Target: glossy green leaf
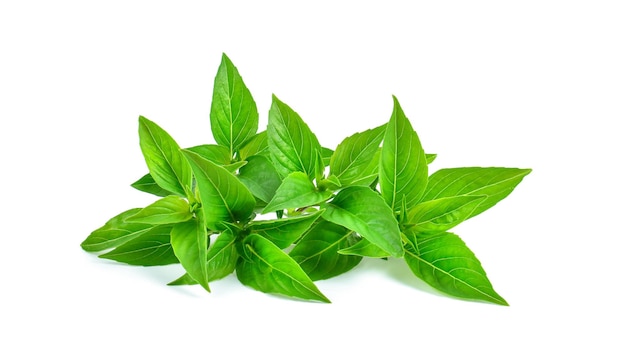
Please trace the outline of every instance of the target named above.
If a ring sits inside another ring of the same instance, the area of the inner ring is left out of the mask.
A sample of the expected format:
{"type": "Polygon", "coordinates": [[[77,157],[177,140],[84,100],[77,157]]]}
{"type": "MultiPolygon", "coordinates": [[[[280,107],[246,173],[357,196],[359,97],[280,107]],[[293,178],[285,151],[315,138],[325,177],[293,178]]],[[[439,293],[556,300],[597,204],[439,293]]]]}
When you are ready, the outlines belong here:
{"type": "Polygon", "coordinates": [[[141,116],[139,116],[139,128],[140,146],[150,173],[157,184],[162,188],[174,194],[182,196],[186,196],[191,188],[192,175],[190,166],[180,152],[180,148],[173,138],[165,131],[155,123],[141,116]]]}
{"type": "Polygon", "coordinates": [[[252,155],[247,158],[247,164],[240,169],[238,176],[239,180],[247,187],[254,196],[266,203],[268,203],[274,196],[282,181],[279,175],[272,164],[267,157],[260,155],[252,155]]]}
{"type": "Polygon", "coordinates": [[[256,234],[251,234],[244,240],[245,256],[237,266],[237,276],[241,283],[260,291],[267,293],[275,293],[308,300],[315,300],[325,302],[330,302],[321,292],[297,262],[270,241],[256,234]]]}
{"type": "Polygon", "coordinates": [[[468,218],[475,216],[490,208],[510,194],[513,190],[531,170],[527,169],[492,167],[485,168],[477,167],[470,167],[466,168],[458,168],[442,169],[432,174],[429,178],[427,188],[422,200],[425,201],[448,197],[464,195],[484,195],[488,197],[472,212],[468,218]]]}
{"type": "Polygon", "coordinates": [[[401,108],[397,99],[393,96],[394,106],[393,113],[387,126],[381,152],[379,172],[380,191],[387,204],[395,211],[399,210],[401,201],[405,196],[407,208],[410,208],[418,203],[426,187],[428,178],[428,171],[426,157],[417,134],[401,108]]]}
{"type": "Polygon", "coordinates": [[[391,256],[390,254],[379,247],[370,242],[366,239],[362,239],[350,246],[339,250],[337,252],[344,255],[353,255],[365,257],[378,258],[386,258],[391,256]]]}
{"type": "Polygon", "coordinates": [[[482,195],[464,195],[460,196],[447,197],[423,202],[416,205],[408,211],[406,224],[405,227],[415,233],[422,232],[430,232],[445,231],[457,225],[471,216],[478,206],[485,200],[486,196],[482,195]]]}
{"type": "Polygon", "coordinates": [[[207,257],[208,239],[206,227],[201,220],[196,218],[185,222],[176,224],[171,231],[171,243],[174,253],[189,276],[199,283],[204,289],[210,292],[207,275],[207,257]]]}
{"type": "Polygon", "coordinates": [[[298,242],[294,248],[289,254],[302,268],[309,276],[313,280],[318,280],[327,279],[344,273],[355,267],[362,260],[361,256],[345,255],[337,254],[338,250],[350,247],[357,242],[358,238],[354,235],[354,232],[342,226],[321,219],[298,242]]]}
{"type": "Polygon", "coordinates": [[[215,79],[210,113],[211,127],[214,138],[219,145],[226,146],[229,150],[230,157],[234,155],[236,150],[249,138],[256,134],[258,126],[258,113],[255,101],[253,99],[250,92],[244,83],[237,69],[224,53],[215,79]]]}
{"type": "Polygon", "coordinates": [[[236,238],[234,234],[230,230],[226,230],[217,237],[210,247],[207,254],[207,277],[208,281],[212,281],[220,279],[232,273],[235,269],[239,255],[235,246],[236,238]]]}
{"type": "Polygon", "coordinates": [[[224,230],[223,222],[228,222],[245,221],[250,217],[256,203],[254,197],[246,187],[232,173],[199,155],[187,150],[183,150],[183,154],[187,157],[195,175],[202,205],[201,209],[203,213],[205,224],[211,230],[224,230]]]}
{"type": "Polygon", "coordinates": [[[170,234],[172,227],[171,225],[161,225],[148,230],[105,254],[99,255],[99,257],[133,265],[149,266],[166,265],[179,262],[174,253],[170,241],[170,234]]]}
{"type": "Polygon", "coordinates": [[[357,133],[345,139],[339,144],[330,160],[330,172],[338,178],[344,186],[351,185],[355,180],[360,178],[364,172],[369,171],[368,167],[373,158],[378,151],[381,142],[385,133],[386,125],[383,125],[376,128],[357,133]]]}
{"type": "Polygon", "coordinates": [[[436,159],[437,155],[435,154],[425,154],[426,160],[429,165],[431,163],[436,159]]]}
{"type": "Polygon", "coordinates": [[[393,212],[378,193],[367,187],[351,186],[340,191],[330,203],[321,205],[326,211],[321,215],[324,219],[337,224],[342,225],[351,230],[356,232],[391,255],[397,257],[402,257],[403,251],[399,228],[393,212]]]}
{"type": "Polygon", "coordinates": [[[497,304],[508,305],[506,301],[495,292],[480,262],[466,245],[457,235],[450,233],[445,233],[417,239],[412,243],[405,244],[406,250],[404,256],[405,260],[415,275],[436,289],[451,295],[462,298],[482,300],[497,304]]]}
{"type": "Polygon", "coordinates": [[[318,190],[306,174],[299,172],[295,172],[288,175],[277,189],[275,194],[263,211],[263,213],[292,208],[299,208],[318,204],[328,199],[332,196],[332,192],[327,190],[323,191],[318,190]]]}
{"type": "Polygon", "coordinates": [[[128,217],[125,221],[129,223],[144,223],[156,225],[163,224],[170,224],[184,222],[191,219],[192,215],[190,210],[190,206],[186,200],[175,195],[171,195],[160,199],[142,209],[136,213],[128,217]]]}
{"type": "Polygon", "coordinates": [[[269,117],[267,129],[268,143],[271,158],[277,170],[283,178],[293,172],[302,172],[306,174],[311,181],[316,175],[316,166],[319,152],[321,152],[321,147],[316,137],[311,131],[308,126],[297,113],[275,96],[272,96],[272,104],[269,113],[269,117]]]}
{"type": "Polygon", "coordinates": [[[248,230],[252,233],[257,234],[271,241],[280,248],[284,249],[294,243],[305,231],[309,229],[314,222],[318,219],[322,212],[323,211],[318,211],[311,214],[286,218],[274,220],[269,220],[253,221],[249,223],[248,230]]]}
{"type": "Polygon", "coordinates": [[[153,224],[129,223],[124,220],[130,216],[135,214],[142,209],[134,208],[123,212],[110,219],[101,227],[95,230],[81,243],[81,247],[86,251],[93,252],[103,251],[124,244],[124,243],[137,237],[155,227],[153,224]]]}
{"type": "Polygon", "coordinates": [[[171,192],[164,189],[158,185],[152,176],[148,173],[130,185],[134,188],[138,190],[158,196],[165,197],[173,194],[171,192]]]}
{"type": "Polygon", "coordinates": [[[265,155],[269,158],[267,135],[267,131],[263,131],[248,139],[243,146],[239,149],[238,154],[238,158],[241,160],[246,160],[252,156],[257,155],[265,155]]]}

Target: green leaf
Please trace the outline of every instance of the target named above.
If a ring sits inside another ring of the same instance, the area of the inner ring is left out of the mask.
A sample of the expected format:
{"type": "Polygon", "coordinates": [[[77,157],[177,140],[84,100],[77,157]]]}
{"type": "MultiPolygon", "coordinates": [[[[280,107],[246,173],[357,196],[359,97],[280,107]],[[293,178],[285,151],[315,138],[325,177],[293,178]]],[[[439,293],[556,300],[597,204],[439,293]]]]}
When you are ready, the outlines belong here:
{"type": "Polygon", "coordinates": [[[208,239],[206,227],[202,221],[196,218],[182,223],[176,224],[171,231],[171,243],[174,253],[189,276],[199,283],[204,289],[210,292],[207,275],[207,257],[208,239]]]}
{"type": "Polygon", "coordinates": [[[174,253],[170,241],[170,234],[172,227],[171,225],[161,225],[148,230],[105,254],[99,255],[99,257],[133,265],[149,266],[166,265],[179,262],[174,253]]]}
{"type": "Polygon", "coordinates": [[[138,190],[158,196],[165,197],[173,194],[171,192],[166,190],[161,187],[155,182],[153,177],[148,173],[130,185],[134,188],[138,190]]]}
{"type": "Polygon", "coordinates": [[[246,187],[232,173],[199,155],[187,150],[182,151],[189,161],[196,179],[202,205],[201,209],[203,213],[205,225],[211,230],[224,230],[223,222],[234,222],[247,220],[251,215],[256,203],[254,197],[246,187]]]}
{"type": "Polygon", "coordinates": [[[192,215],[190,210],[190,206],[186,200],[174,195],[170,195],[158,200],[142,209],[136,213],[128,217],[125,221],[129,223],[144,223],[156,225],[163,224],[170,224],[184,222],[191,219],[192,215]]]}
{"type": "Polygon", "coordinates": [[[268,143],[271,158],[279,174],[284,177],[293,172],[302,172],[306,174],[311,181],[316,175],[316,165],[318,156],[318,152],[321,152],[321,147],[316,137],[298,114],[287,105],[279,100],[276,96],[272,96],[272,104],[269,113],[269,117],[267,129],[268,143]]]}
{"type": "Polygon", "coordinates": [[[158,185],[162,188],[174,194],[182,196],[186,196],[191,187],[192,174],[190,166],[180,152],[180,148],[173,138],[161,128],[153,122],[140,115],[139,120],[139,128],[140,146],[150,173],[158,185]]]}
{"type": "Polygon", "coordinates": [[[460,168],[442,169],[432,174],[428,180],[428,185],[422,201],[425,201],[448,197],[464,195],[484,195],[488,197],[466,218],[475,216],[490,208],[510,194],[513,190],[531,170],[527,169],[492,167],[485,168],[477,167],[469,167],[467,168],[460,168]]]}
{"type": "Polygon", "coordinates": [[[242,166],[247,163],[244,161],[233,161],[229,153],[229,149],[225,146],[208,144],[209,145],[201,145],[192,147],[187,149],[218,165],[223,167],[230,172],[234,172],[242,166]]]}
{"type": "Polygon", "coordinates": [[[355,134],[343,140],[338,146],[330,160],[330,172],[338,178],[344,186],[350,185],[356,180],[362,177],[363,173],[370,171],[368,167],[378,151],[386,129],[386,124],[376,128],[355,134]]]}
{"type": "Polygon", "coordinates": [[[356,186],[370,186],[377,181],[378,176],[379,172],[378,173],[380,161],[381,148],[375,153],[371,159],[370,163],[364,168],[362,173],[356,177],[351,181],[351,185],[356,186]]]}
{"type": "Polygon", "coordinates": [[[223,166],[228,164],[232,161],[229,148],[225,146],[212,144],[205,144],[188,148],[186,149],[197,154],[204,158],[209,160],[218,165],[223,166]]]}
{"type": "Polygon", "coordinates": [[[199,284],[196,280],[192,278],[189,274],[185,273],[180,277],[173,281],[168,283],[167,285],[171,286],[190,285],[194,285],[199,284]]]}
{"type": "Polygon", "coordinates": [[[429,164],[431,163],[436,159],[437,155],[435,154],[425,154],[426,160],[428,165],[429,164]]]}
{"type": "MultiPolygon", "coordinates": [[[[227,230],[219,235],[209,249],[207,253],[206,270],[206,278],[208,282],[220,279],[232,273],[235,269],[239,255],[235,246],[235,238],[231,231],[227,230]]],[[[183,285],[194,285],[199,283],[187,273],[167,284],[172,286],[183,285]]]]}
{"type": "Polygon", "coordinates": [[[395,211],[400,210],[402,198],[406,196],[406,204],[409,209],[418,203],[427,185],[428,173],[426,157],[417,134],[413,129],[409,121],[401,108],[397,99],[393,96],[394,106],[392,115],[385,132],[380,161],[379,173],[380,191],[387,204],[395,211]]]}
{"type": "Polygon", "coordinates": [[[321,206],[326,209],[322,217],[331,222],[342,225],[351,230],[356,232],[391,255],[397,257],[401,257],[403,253],[399,227],[392,210],[376,192],[367,187],[351,186],[340,191],[331,202],[321,206]]]}
{"type": "Polygon", "coordinates": [[[386,258],[391,256],[390,254],[379,247],[373,244],[366,239],[362,239],[350,246],[336,251],[340,254],[347,255],[353,255],[366,257],[379,258],[386,258]]]}
{"type": "Polygon", "coordinates": [[[276,293],[303,299],[330,302],[319,290],[310,278],[302,269],[299,264],[270,241],[256,234],[251,234],[243,241],[246,255],[237,266],[237,277],[243,284],[265,293],[276,293]]]}
{"type": "Polygon", "coordinates": [[[301,267],[309,276],[313,281],[318,280],[327,279],[344,273],[355,267],[362,260],[361,256],[341,255],[336,252],[341,249],[348,248],[358,240],[352,231],[342,226],[323,220],[321,220],[314,225],[298,242],[294,248],[289,254],[301,267]]]}
{"type": "Polygon", "coordinates": [[[323,191],[318,190],[306,174],[299,172],[295,172],[288,175],[283,181],[276,191],[275,195],[262,212],[265,213],[273,211],[294,208],[299,208],[318,204],[328,199],[332,196],[332,192],[327,190],[323,191]]]}
{"type": "Polygon", "coordinates": [[[319,180],[318,184],[318,188],[321,189],[337,190],[341,188],[343,186],[342,185],[339,179],[334,175],[329,175],[329,177],[324,179],[319,180]]]}
{"type": "Polygon", "coordinates": [[[404,256],[405,260],[415,275],[436,289],[451,295],[462,298],[482,300],[501,305],[509,305],[502,297],[496,293],[479,261],[471,251],[457,235],[450,233],[445,233],[423,238],[418,237],[414,242],[405,244],[406,250],[404,256]]]}
{"type": "Polygon", "coordinates": [[[258,113],[255,101],[253,99],[250,92],[244,83],[237,69],[226,55],[223,54],[221,63],[218,69],[214,84],[213,96],[210,113],[211,127],[212,132],[217,144],[228,147],[231,158],[237,149],[249,138],[256,134],[258,126],[258,113]]]}
{"type": "Polygon", "coordinates": [[[422,202],[416,205],[408,211],[406,227],[414,232],[436,232],[445,231],[459,224],[468,218],[485,199],[485,195],[466,195],[449,197],[432,200],[422,202]]]}
{"type": "Polygon", "coordinates": [[[267,132],[263,131],[248,139],[243,146],[239,149],[238,154],[238,158],[241,160],[246,160],[250,157],[256,155],[267,155],[269,157],[268,149],[267,132]]]}
{"type": "Polygon", "coordinates": [[[212,244],[207,253],[207,277],[208,281],[212,281],[220,279],[232,273],[235,269],[239,255],[235,243],[237,238],[229,229],[220,234],[212,244]]]}
{"type": "Polygon", "coordinates": [[[284,249],[294,243],[305,231],[309,229],[314,222],[318,219],[322,212],[323,211],[318,211],[311,214],[275,220],[271,220],[253,221],[249,223],[248,230],[252,233],[257,234],[271,241],[280,248],[284,249]]]}
{"type": "Polygon", "coordinates": [[[238,176],[239,180],[247,187],[254,196],[266,203],[268,203],[274,196],[278,188],[282,182],[280,176],[276,171],[273,165],[267,157],[259,155],[252,155],[247,158],[247,164],[240,169],[238,176]]]}
{"type": "Polygon", "coordinates": [[[91,252],[97,252],[116,247],[124,243],[137,237],[155,227],[155,225],[138,223],[128,223],[124,220],[130,216],[135,214],[142,209],[134,208],[121,213],[108,220],[105,225],[95,230],[81,243],[81,247],[86,251],[91,252]]]}
{"type": "Polygon", "coordinates": [[[325,147],[321,147],[321,151],[323,163],[324,166],[326,167],[330,165],[330,160],[333,154],[334,154],[334,150],[325,147]]]}

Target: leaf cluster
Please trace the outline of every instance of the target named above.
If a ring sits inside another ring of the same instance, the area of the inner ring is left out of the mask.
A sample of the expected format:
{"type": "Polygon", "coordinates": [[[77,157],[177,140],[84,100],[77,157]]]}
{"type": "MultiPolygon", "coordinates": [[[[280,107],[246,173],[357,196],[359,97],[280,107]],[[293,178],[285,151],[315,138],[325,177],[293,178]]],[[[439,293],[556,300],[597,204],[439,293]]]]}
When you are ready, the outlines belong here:
{"type": "Polygon", "coordinates": [[[121,212],[92,233],[80,244],[85,251],[98,253],[99,257],[133,265],[152,266],[180,263],[186,272],[169,285],[198,284],[210,292],[210,283],[234,272],[242,284],[266,293],[274,293],[301,299],[330,302],[313,282],[348,272],[366,258],[403,258],[413,273],[434,288],[452,296],[506,305],[506,301],[495,291],[478,259],[461,239],[450,231],[454,226],[485,211],[507,196],[531,170],[499,167],[472,167],[441,169],[429,175],[429,165],[436,155],[425,153],[419,138],[395,97],[389,122],[345,138],[334,150],[323,146],[298,113],[273,95],[266,131],[258,131],[259,117],[256,104],[237,69],[224,54],[215,79],[210,115],[211,129],[216,143],[183,148],[161,127],[144,117],[139,116],[139,141],[149,171],[131,186],[159,197],[153,204],[121,212]]]}

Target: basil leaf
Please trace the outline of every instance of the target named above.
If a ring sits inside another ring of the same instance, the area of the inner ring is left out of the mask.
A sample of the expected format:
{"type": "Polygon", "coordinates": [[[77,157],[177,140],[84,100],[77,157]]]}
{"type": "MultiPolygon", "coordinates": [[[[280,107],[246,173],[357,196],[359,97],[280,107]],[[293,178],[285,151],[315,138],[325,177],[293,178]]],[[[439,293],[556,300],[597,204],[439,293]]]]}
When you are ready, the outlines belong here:
{"type": "Polygon", "coordinates": [[[347,255],[353,255],[366,257],[379,258],[383,258],[390,257],[390,254],[379,247],[373,244],[366,239],[361,239],[356,243],[348,247],[336,251],[340,254],[347,255]]]}
{"type": "Polygon", "coordinates": [[[215,78],[212,103],[210,112],[211,128],[214,138],[218,144],[227,147],[231,158],[242,144],[249,138],[256,134],[258,126],[258,113],[256,104],[237,69],[227,56],[223,54],[221,63],[215,78]]]}
{"type": "Polygon", "coordinates": [[[463,221],[467,219],[486,198],[488,196],[480,195],[466,195],[449,197],[421,202],[409,210],[407,214],[407,228],[414,232],[426,232],[445,231],[459,224],[463,221]]]}
{"type": "Polygon", "coordinates": [[[99,257],[133,265],[148,266],[167,265],[179,262],[174,253],[170,241],[170,234],[172,227],[171,225],[161,225],[148,230],[105,254],[98,255],[99,257]]]}
{"type": "Polygon", "coordinates": [[[309,276],[313,281],[318,280],[327,279],[344,273],[355,267],[362,260],[361,256],[341,255],[336,252],[341,249],[348,248],[359,240],[355,237],[354,232],[342,226],[323,220],[321,220],[314,225],[312,229],[303,236],[289,254],[302,268],[309,276]]]}
{"type": "Polygon", "coordinates": [[[212,281],[220,279],[232,273],[235,269],[239,255],[235,245],[236,237],[230,230],[226,230],[219,235],[208,250],[206,266],[207,266],[207,277],[208,281],[212,281]]]}
{"type": "Polygon", "coordinates": [[[460,168],[442,169],[434,173],[429,177],[427,188],[422,200],[425,201],[448,197],[464,195],[483,195],[488,196],[467,218],[475,216],[490,208],[510,194],[514,189],[531,170],[527,169],[492,167],[485,168],[477,167],[469,167],[467,168],[460,168]]]}
{"type": "Polygon", "coordinates": [[[244,161],[233,161],[229,153],[229,149],[226,147],[218,145],[210,145],[205,145],[195,146],[187,149],[218,165],[223,167],[230,172],[234,172],[247,163],[244,161]]]}
{"type": "Polygon", "coordinates": [[[202,205],[201,209],[203,213],[205,225],[211,230],[224,230],[223,222],[234,222],[247,220],[251,215],[256,203],[254,197],[242,183],[232,173],[199,155],[187,150],[182,151],[189,161],[196,179],[202,205]]]}
{"type": "Polygon", "coordinates": [[[283,181],[276,191],[274,196],[262,212],[263,213],[279,210],[294,208],[299,208],[314,205],[324,201],[328,199],[332,196],[332,192],[327,190],[323,191],[318,190],[306,174],[299,172],[295,172],[288,175],[283,181]]]}
{"type": "Polygon", "coordinates": [[[362,172],[351,181],[351,185],[358,186],[369,186],[373,184],[377,180],[379,172],[378,173],[379,168],[380,160],[381,149],[379,148],[373,155],[368,165],[363,168],[362,172]]]}
{"type": "Polygon", "coordinates": [[[133,239],[155,227],[154,225],[137,223],[126,223],[126,218],[137,213],[141,209],[135,208],[123,212],[115,216],[109,220],[101,227],[95,230],[81,243],[81,247],[86,251],[91,252],[97,252],[116,247],[123,244],[128,241],[133,239]]]}
{"type": "Polygon", "coordinates": [[[198,219],[194,219],[182,223],[176,224],[171,231],[171,243],[174,253],[189,276],[199,283],[204,289],[210,292],[207,275],[207,257],[208,239],[206,227],[202,221],[198,219]]]}
{"type": "Polygon", "coordinates": [[[144,223],[156,225],[161,224],[169,224],[183,222],[191,219],[192,215],[190,211],[190,206],[186,200],[174,195],[170,195],[158,200],[142,209],[136,213],[128,217],[125,221],[129,223],[144,223]]]}
{"type": "Polygon", "coordinates": [[[462,298],[482,300],[501,305],[508,305],[506,301],[495,292],[480,262],[466,245],[457,235],[450,233],[445,233],[423,238],[417,237],[414,242],[405,244],[405,251],[404,258],[410,268],[415,275],[436,289],[448,294],[462,298]]]}
{"type": "Polygon", "coordinates": [[[237,266],[236,274],[241,283],[260,291],[267,293],[276,293],[303,299],[330,302],[319,290],[310,278],[294,260],[270,241],[256,234],[250,234],[244,241],[244,250],[246,255],[237,266]]]}
{"type": "Polygon", "coordinates": [[[192,176],[190,167],[180,152],[180,148],[171,136],[156,124],[142,116],[139,116],[139,128],[140,146],[150,173],[158,185],[162,188],[174,194],[182,196],[186,196],[191,187],[192,176]]]}
{"type": "Polygon", "coordinates": [[[168,283],[167,285],[171,286],[190,285],[195,285],[199,284],[196,280],[192,278],[189,274],[185,273],[180,277],[173,281],[168,283]]]}
{"type": "Polygon", "coordinates": [[[391,209],[377,193],[369,188],[358,186],[351,186],[340,191],[330,203],[321,205],[326,211],[321,215],[324,219],[343,226],[359,234],[391,255],[397,257],[401,257],[403,253],[402,244],[398,224],[391,209]]]}
{"type": "MultiPolygon", "coordinates": [[[[206,278],[208,282],[220,279],[232,273],[235,269],[238,258],[238,254],[235,245],[235,236],[228,230],[218,236],[207,252],[206,269],[206,278]]],[[[167,284],[171,286],[184,285],[195,285],[199,283],[187,273],[167,284]]]]}
{"type": "Polygon", "coordinates": [[[321,152],[323,164],[326,167],[330,165],[330,160],[334,152],[334,150],[325,147],[321,147],[321,152]]]}
{"type": "Polygon", "coordinates": [[[239,170],[238,178],[250,191],[254,196],[266,203],[268,203],[275,195],[276,191],[282,182],[280,176],[276,171],[273,165],[267,157],[259,155],[252,155],[247,158],[247,164],[239,170]]]}
{"type": "Polygon", "coordinates": [[[153,177],[148,173],[130,185],[134,188],[138,190],[158,196],[165,197],[173,194],[171,192],[166,190],[161,187],[155,182],[153,177]]]}
{"type": "Polygon", "coordinates": [[[342,185],[339,179],[334,175],[329,175],[328,178],[323,179],[319,180],[317,184],[319,189],[325,189],[336,190],[341,189],[342,185]]]}
{"type": "Polygon", "coordinates": [[[218,165],[222,166],[226,165],[230,163],[232,159],[229,148],[225,146],[212,144],[205,144],[188,148],[186,149],[197,154],[204,158],[209,160],[218,165]]]}
{"type": "Polygon", "coordinates": [[[271,158],[279,174],[284,177],[293,172],[302,172],[306,174],[311,181],[316,175],[316,168],[318,153],[321,152],[321,147],[316,137],[298,114],[287,105],[279,100],[276,96],[272,96],[272,104],[269,113],[269,117],[267,129],[268,143],[271,158]]]}
{"type": "Polygon", "coordinates": [[[330,160],[330,173],[338,178],[344,186],[350,185],[366,171],[372,159],[379,150],[379,146],[385,133],[386,125],[383,125],[376,128],[357,133],[345,139],[339,144],[330,160]]]}
{"type": "Polygon", "coordinates": [[[249,223],[248,230],[252,233],[257,234],[271,241],[280,248],[284,249],[294,243],[305,231],[309,229],[314,222],[318,219],[321,214],[321,210],[311,214],[274,220],[253,221],[249,223]]]}
{"type": "Polygon", "coordinates": [[[267,131],[263,131],[248,139],[242,147],[238,151],[238,158],[241,160],[246,160],[250,157],[254,155],[263,155],[267,154],[267,157],[269,157],[268,150],[267,131]]]}
{"type": "Polygon", "coordinates": [[[395,211],[400,210],[402,198],[406,196],[406,204],[409,209],[418,203],[426,187],[428,178],[428,172],[425,154],[417,134],[413,129],[409,121],[402,110],[398,101],[394,95],[394,107],[392,115],[385,132],[380,161],[379,176],[381,194],[389,206],[395,211]]]}

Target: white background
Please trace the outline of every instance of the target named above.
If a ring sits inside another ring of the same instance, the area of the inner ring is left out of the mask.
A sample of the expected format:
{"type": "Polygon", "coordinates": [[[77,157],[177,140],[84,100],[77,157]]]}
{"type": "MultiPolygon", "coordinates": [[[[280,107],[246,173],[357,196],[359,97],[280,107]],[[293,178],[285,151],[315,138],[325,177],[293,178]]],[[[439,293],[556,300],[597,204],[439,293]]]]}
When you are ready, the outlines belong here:
{"type": "Polygon", "coordinates": [[[51,2],[3,1],[0,6],[0,184],[2,191],[0,286],[0,361],[67,360],[106,361],[217,360],[308,360],[537,361],[576,360],[624,361],[624,241],[624,124],[626,113],[626,11],[621,1],[464,1],[360,2],[317,1],[306,4],[274,1],[166,2],[155,1],[51,2]],[[534,169],[506,201],[455,229],[481,260],[497,291],[509,301],[510,307],[463,301],[439,295],[417,280],[401,262],[370,260],[344,276],[317,283],[333,304],[306,303],[263,294],[240,285],[234,276],[213,283],[211,295],[196,287],[171,288],[164,285],[180,274],[180,266],[145,268],[106,262],[81,250],[79,244],[92,231],[118,212],[150,203],[154,198],[128,187],[147,170],[138,145],[137,118],[141,114],[160,124],[184,147],[211,142],[209,111],[213,80],[223,51],[236,63],[259,108],[261,128],[265,128],[272,92],[300,113],[325,146],[333,147],[349,134],[386,123],[392,111],[392,94],[397,96],[428,152],[440,155],[431,168],[466,166],[502,166],[534,169]]]}

